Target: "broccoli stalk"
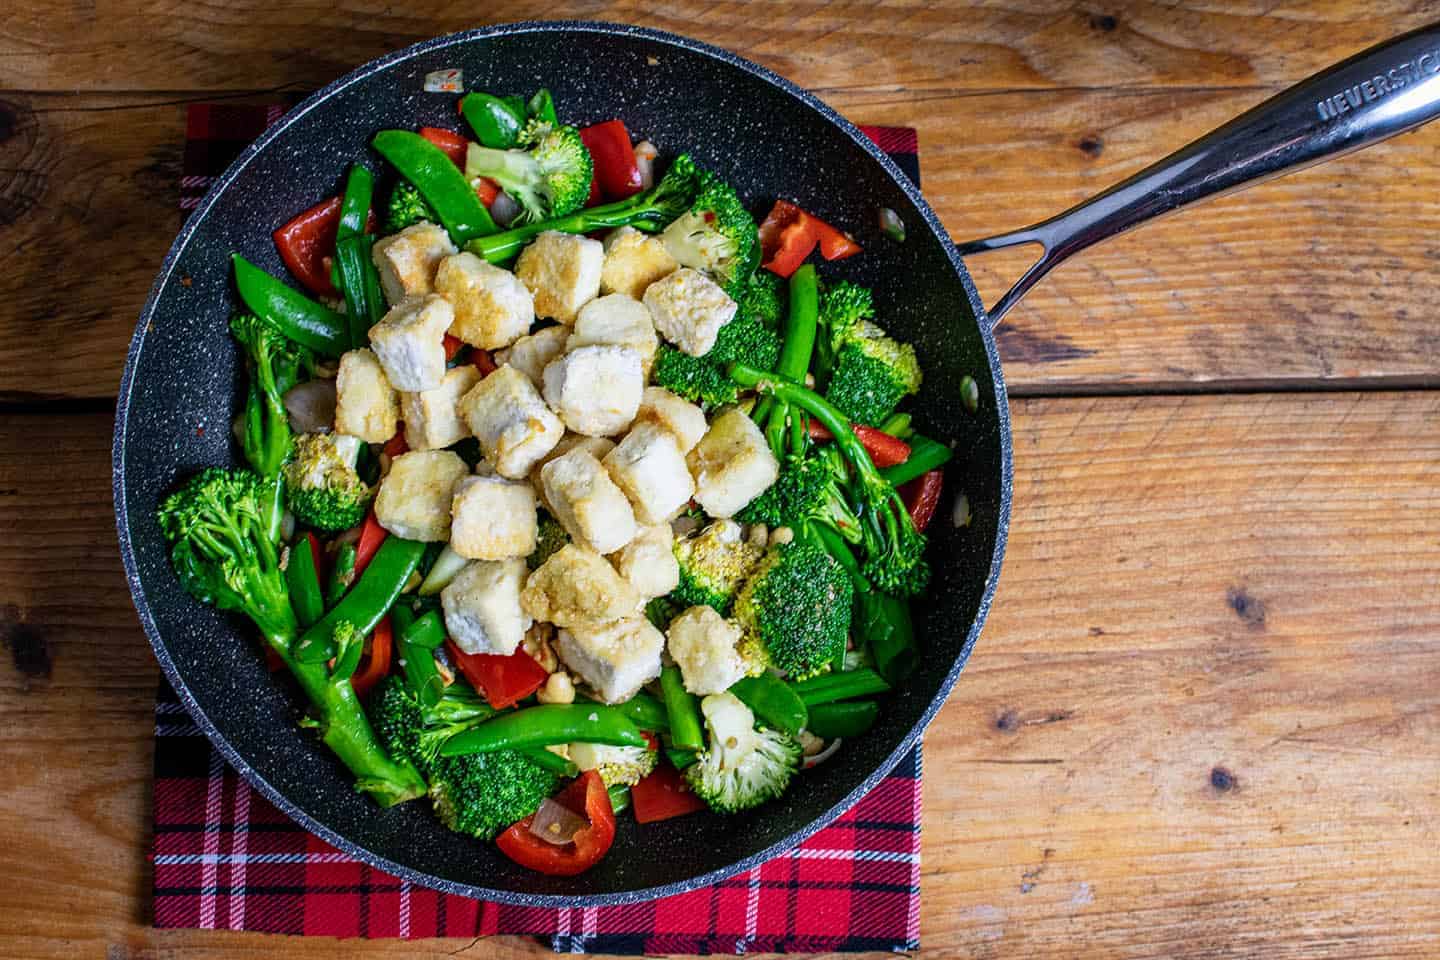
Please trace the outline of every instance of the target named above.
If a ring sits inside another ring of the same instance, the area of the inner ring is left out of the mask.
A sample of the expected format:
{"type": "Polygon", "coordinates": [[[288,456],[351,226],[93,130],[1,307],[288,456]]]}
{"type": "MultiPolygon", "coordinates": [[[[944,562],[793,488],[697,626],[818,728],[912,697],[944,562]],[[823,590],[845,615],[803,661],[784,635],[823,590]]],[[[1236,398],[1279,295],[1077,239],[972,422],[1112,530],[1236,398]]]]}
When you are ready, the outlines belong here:
{"type": "Polygon", "coordinates": [[[493,149],[471,142],[467,148],[465,172],[468,179],[485,177],[496,181],[520,206],[517,224],[535,223],[570,213],[580,208],[588,197],[593,171],[592,160],[577,129],[532,119],[521,132],[517,142],[528,149],[493,149]]]}
{"type": "Polygon", "coordinates": [[[655,769],[659,756],[658,752],[647,747],[621,746],[583,742],[570,743],[567,751],[570,760],[582,771],[596,770],[607,787],[620,786],[633,786],[655,769]]]}
{"type": "Polygon", "coordinates": [[[768,729],[755,729],[753,712],[732,694],[727,692],[705,697],[701,703],[708,734],[708,745],[684,771],[684,777],[694,793],[706,802],[710,809],[720,813],[735,813],[753,808],[784,793],[798,767],[802,748],[784,733],[768,729]]]}
{"type": "Polygon", "coordinates": [[[359,438],[341,434],[308,433],[295,437],[292,457],[284,468],[288,506],[298,521],[324,531],[340,531],[356,526],[363,520],[373,496],[371,489],[361,480],[355,466],[361,446],[359,438]]]}
{"type": "Polygon", "coordinates": [[[290,453],[292,434],[283,398],[286,393],[309,375],[314,367],[313,354],[306,348],[292,342],[266,321],[253,314],[243,313],[231,317],[230,328],[245,354],[249,382],[244,410],[238,419],[236,432],[247,461],[266,482],[267,534],[272,540],[278,537],[284,510],[283,489],[279,474],[290,453]]]}
{"type": "Polygon", "coordinates": [[[268,489],[262,479],[252,472],[210,468],[195,476],[162,503],[156,515],[163,535],[172,544],[171,561],[181,582],[194,597],[219,609],[243,613],[255,623],[266,643],[290,671],[314,708],[322,740],[356,777],[356,787],[387,807],[424,794],[425,782],[408,760],[392,758],[378,741],[347,676],[336,675],[323,663],[300,663],[290,652],[299,631],[279,557],[277,542],[268,531],[268,489]]]}

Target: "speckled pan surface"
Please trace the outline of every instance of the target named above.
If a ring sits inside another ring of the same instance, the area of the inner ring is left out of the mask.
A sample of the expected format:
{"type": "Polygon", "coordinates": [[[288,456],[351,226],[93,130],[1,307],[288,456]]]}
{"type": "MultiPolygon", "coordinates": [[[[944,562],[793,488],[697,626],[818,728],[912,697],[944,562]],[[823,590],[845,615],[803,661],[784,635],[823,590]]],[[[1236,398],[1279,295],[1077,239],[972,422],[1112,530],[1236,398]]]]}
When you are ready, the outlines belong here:
{"type": "Polygon", "coordinates": [[[132,341],[119,399],[114,446],[114,492],[122,554],[139,615],[162,667],[192,714],[230,762],[267,797],[325,840],[382,869],[448,892],[534,905],[589,905],[644,900],[718,881],[803,840],[852,805],[914,744],[963,669],[995,591],[1009,517],[1011,469],[1008,411],[998,358],[973,285],[934,215],[896,167],[848,122],[788,82],[727,52],[659,31],[595,23],[530,23],[509,25],[438,38],[370,63],[303,101],[234,163],[188,221],[161,269],[132,341]],[[296,727],[299,694],[266,672],[249,624],[219,613],[187,597],[173,575],[152,514],[158,501],[180,478],[204,466],[236,462],[229,427],[243,376],[225,326],[232,304],[228,254],[235,250],[283,277],[269,233],[293,214],[338,191],[346,165],[357,160],[383,171],[367,140],[379,128],[455,124],[454,96],[422,92],[424,74],[445,67],[463,67],[467,89],[522,91],[549,85],[567,120],[590,123],[617,115],[669,155],[685,149],[735,183],[752,208],[762,213],[776,195],[790,197],[827,219],[854,229],[866,253],[821,273],[874,285],[883,322],[918,346],[927,375],[917,414],[923,430],[957,443],[945,504],[961,492],[969,497],[972,524],[956,531],[943,513],[933,528],[934,587],[916,609],[924,665],[907,688],[887,698],[878,727],[799,782],[783,800],[737,818],[698,815],[641,827],[624,817],[615,846],[600,867],[576,879],[547,878],[514,866],[490,845],[448,833],[421,802],[382,812],[353,791],[349,777],[314,738],[296,727]],[[884,241],[874,226],[879,205],[899,211],[910,233],[903,246],[884,241]],[[980,383],[981,409],[972,416],[960,404],[959,383],[969,373],[980,383]]]}

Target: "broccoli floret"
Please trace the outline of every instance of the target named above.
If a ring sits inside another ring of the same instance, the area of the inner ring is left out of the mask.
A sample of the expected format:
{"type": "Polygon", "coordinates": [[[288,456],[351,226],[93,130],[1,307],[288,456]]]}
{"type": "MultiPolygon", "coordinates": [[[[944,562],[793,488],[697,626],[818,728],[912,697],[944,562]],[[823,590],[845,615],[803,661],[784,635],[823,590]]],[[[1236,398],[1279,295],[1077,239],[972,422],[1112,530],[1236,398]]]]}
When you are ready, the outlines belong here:
{"type": "Polygon", "coordinates": [[[754,220],[741,202],[733,187],[711,174],[702,175],[699,194],[691,208],[664,229],[662,240],[672,257],[683,266],[708,272],[737,302],[742,299],[759,262],[760,252],[757,228],[754,220]]]}
{"type": "Polygon", "coordinates": [[[723,369],[705,357],[694,357],[662,342],[657,351],[652,374],[653,382],[694,403],[698,403],[707,410],[735,402],[738,397],[738,388],[725,374],[723,369]]]}
{"type": "Polygon", "coordinates": [[[737,301],[738,308],[736,318],[756,320],[772,330],[778,327],[785,308],[782,302],[783,298],[781,279],[772,272],[757,270],[750,279],[742,295],[737,301]]]}
{"type": "Polygon", "coordinates": [[[522,130],[517,142],[526,149],[498,150],[471,143],[467,150],[465,173],[471,179],[486,177],[496,181],[519,205],[518,224],[536,223],[551,217],[563,216],[582,207],[588,197],[593,171],[593,163],[578,131],[573,127],[532,120],[522,130]]]}
{"type": "Polygon", "coordinates": [[[567,544],[571,542],[571,538],[560,523],[547,512],[540,510],[538,514],[538,524],[536,549],[527,559],[527,564],[531,570],[536,569],[567,544]]]}
{"type": "Polygon", "coordinates": [[[737,317],[720,328],[714,346],[703,358],[720,368],[716,371],[723,377],[725,368],[730,363],[738,361],[766,370],[773,369],[781,351],[780,337],[758,320],[737,317]]]}
{"type": "Polygon", "coordinates": [[[438,222],[438,217],[418,189],[408,181],[402,180],[395,185],[390,194],[386,210],[385,231],[393,234],[419,222],[438,222]]]}
{"type": "Polygon", "coordinates": [[[679,584],[668,596],[682,610],[697,605],[709,605],[723,616],[728,614],[737,591],[763,557],[763,550],[743,539],[739,525],[729,520],[715,520],[696,535],[675,541],[674,550],[679,566],[680,577],[679,584]]]}
{"type": "Polygon", "coordinates": [[[425,783],[408,759],[390,757],[379,743],[347,677],[334,676],[324,663],[300,663],[291,653],[299,630],[280,566],[277,542],[267,528],[269,487],[255,473],[212,468],[197,475],[163,501],[156,516],[163,536],[172,544],[171,561],[182,584],[196,598],[221,609],[243,613],[257,625],[267,645],[292,673],[314,708],[323,741],[356,776],[356,787],[386,807],[424,794],[425,783]]]}
{"type": "Polygon", "coordinates": [[[596,770],[607,787],[619,785],[632,786],[656,769],[659,753],[647,747],[631,746],[615,746],[583,742],[569,744],[568,757],[582,771],[596,770]]]}
{"type": "Polygon", "coordinates": [[[819,313],[819,324],[829,335],[832,348],[837,351],[841,344],[849,338],[857,325],[874,317],[873,292],[869,289],[844,280],[825,286],[820,298],[819,313]]]}
{"type": "Polygon", "coordinates": [[[835,356],[833,371],[826,392],[826,398],[852,421],[875,426],[883,422],[903,398],[918,391],[923,376],[913,346],[893,340],[874,324],[863,321],[852,326],[850,334],[841,341],[835,356]]]}
{"type": "Polygon", "coordinates": [[[372,700],[370,715],[377,736],[393,756],[407,758],[423,773],[428,774],[435,765],[441,745],[451,737],[493,716],[495,712],[481,696],[460,680],[445,688],[435,705],[425,706],[401,676],[392,676],[385,679],[372,700]]]}
{"type": "Polygon", "coordinates": [[[292,435],[283,401],[284,394],[310,375],[314,367],[313,354],[307,349],[290,341],[271,324],[252,314],[240,313],[232,317],[229,328],[245,353],[249,382],[246,404],[239,432],[242,449],[251,466],[262,476],[268,478],[277,475],[290,453],[292,435]]]}
{"type": "Polygon", "coordinates": [[[663,632],[667,631],[672,620],[684,610],[667,595],[651,599],[646,605],[644,612],[647,619],[658,629],[663,632]]]}
{"type": "Polygon", "coordinates": [[[683,773],[693,792],[718,813],[733,813],[746,810],[783,795],[798,767],[801,749],[795,741],[778,731],[755,728],[753,713],[736,697],[728,692],[707,696],[701,702],[701,710],[706,719],[707,746],[683,773]]]}
{"type": "Polygon", "coordinates": [[[772,666],[799,680],[827,670],[834,655],[844,648],[850,626],[854,584],[842,566],[824,548],[799,540],[771,548],[735,598],[734,616],[746,633],[755,636],[763,646],[772,666]]]}
{"type": "Polygon", "coordinates": [[[308,433],[295,437],[292,457],[284,468],[288,506],[298,521],[324,531],[337,531],[351,528],[362,522],[373,497],[373,492],[360,478],[354,466],[362,443],[356,438],[341,434],[308,433]]]}
{"type": "Polygon", "coordinates": [[[436,814],[445,826],[454,831],[487,840],[518,821],[534,813],[545,799],[556,791],[558,776],[515,750],[499,751],[438,758],[431,772],[430,794],[436,814]]]}
{"type": "Polygon", "coordinates": [[[763,523],[771,527],[786,526],[798,531],[813,523],[822,523],[831,527],[843,538],[853,543],[861,540],[860,522],[846,500],[840,485],[846,478],[842,460],[830,450],[818,454],[788,455],[783,459],[778,480],[750,502],[735,518],[743,523],[763,523]]]}

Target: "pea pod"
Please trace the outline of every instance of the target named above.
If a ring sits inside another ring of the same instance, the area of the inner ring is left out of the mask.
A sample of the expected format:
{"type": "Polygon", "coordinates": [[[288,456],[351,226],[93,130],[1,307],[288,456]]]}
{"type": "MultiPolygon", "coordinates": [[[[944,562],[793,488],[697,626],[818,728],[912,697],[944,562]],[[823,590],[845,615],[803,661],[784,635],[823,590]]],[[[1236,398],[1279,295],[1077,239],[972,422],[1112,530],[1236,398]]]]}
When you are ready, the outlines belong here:
{"type": "Polygon", "coordinates": [[[307,628],[323,615],[324,605],[314,561],[314,555],[306,538],[301,537],[291,548],[286,573],[286,578],[292,607],[301,630],[307,628]]]}
{"type": "Polygon", "coordinates": [[[444,690],[444,681],[437,670],[432,650],[415,645],[409,638],[414,631],[415,618],[413,613],[404,603],[394,605],[391,613],[398,659],[406,678],[407,685],[424,707],[430,707],[439,702],[444,690]]]}
{"type": "Polygon", "coordinates": [[[579,772],[575,764],[563,757],[542,747],[524,750],[524,754],[536,764],[561,776],[574,776],[579,772]]]}
{"type": "Polygon", "coordinates": [[[336,358],[349,348],[349,328],[345,317],[288,286],[236,253],[232,255],[237,289],[243,302],[250,311],[273,324],[286,337],[322,355],[336,358]]]}
{"type": "Polygon", "coordinates": [[[470,240],[496,232],[496,225],[461,171],[442,150],[418,134],[403,130],[385,130],[377,134],[372,141],[374,148],[417,188],[426,201],[435,212],[457,245],[463,245],[470,240]]]}
{"type": "Polygon", "coordinates": [[[546,704],[507,712],[447,740],[441,748],[441,756],[456,756],[510,749],[522,750],[562,743],[585,742],[622,746],[647,747],[647,741],[632,721],[618,708],[599,704],[546,704]]]}
{"type": "Polygon", "coordinates": [[[372,201],[374,182],[373,174],[364,166],[357,164],[351,167],[347,179],[346,187],[342,197],[342,202],[336,234],[337,243],[345,238],[363,235],[372,201]]]}
{"type": "Polygon", "coordinates": [[[758,719],[769,725],[793,736],[806,727],[807,715],[806,705],[794,689],[774,675],[767,672],[759,676],[743,678],[728,690],[749,707],[758,719]]]}
{"type": "Polygon", "coordinates": [[[876,702],[868,700],[818,705],[810,711],[809,731],[816,736],[825,739],[858,736],[868,731],[878,718],[879,708],[876,702]]]}
{"type": "Polygon", "coordinates": [[[641,729],[652,731],[669,731],[670,725],[665,706],[647,693],[640,692],[618,707],[641,729]]]}
{"type": "Polygon", "coordinates": [[[878,672],[892,686],[898,686],[907,679],[918,663],[918,653],[908,603],[905,599],[873,592],[857,596],[856,609],[858,624],[858,635],[868,644],[878,672]]]}
{"type": "Polygon", "coordinates": [[[525,104],[520,98],[498,97],[487,93],[473,92],[464,96],[460,102],[461,112],[483,146],[496,149],[508,149],[514,147],[518,136],[526,120],[525,104]]]}
{"type": "Polygon", "coordinates": [[[447,637],[442,619],[438,611],[432,610],[415,619],[404,632],[406,642],[421,649],[433,650],[439,647],[447,637]]]}
{"type": "Polygon", "coordinates": [[[811,712],[818,705],[859,697],[868,696],[888,691],[891,687],[879,673],[867,668],[839,673],[829,673],[794,683],[793,688],[811,712]]]}
{"type": "Polygon", "coordinates": [[[354,543],[347,542],[341,544],[337,551],[325,595],[325,605],[327,609],[335,606],[340,600],[353,582],[356,557],[356,548],[354,543]]]}
{"type": "Polygon", "coordinates": [[[662,671],[660,681],[670,729],[670,738],[673,746],[685,750],[699,751],[705,746],[700,711],[695,697],[685,690],[679,667],[672,663],[665,666],[662,671]]]}
{"type": "Polygon", "coordinates": [[[394,604],[410,575],[415,569],[426,546],[423,542],[407,540],[392,535],[386,538],[355,585],[334,608],[302,634],[296,646],[296,659],[308,663],[328,661],[336,654],[333,633],[336,624],[343,620],[352,622],[360,636],[368,635],[394,604]]]}
{"type": "Polygon", "coordinates": [[[554,125],[558,124],[558,118],[552,95],[548,89],[542,87],[534,93],[526,105],[526,112],[531,119],[554,125]]]}

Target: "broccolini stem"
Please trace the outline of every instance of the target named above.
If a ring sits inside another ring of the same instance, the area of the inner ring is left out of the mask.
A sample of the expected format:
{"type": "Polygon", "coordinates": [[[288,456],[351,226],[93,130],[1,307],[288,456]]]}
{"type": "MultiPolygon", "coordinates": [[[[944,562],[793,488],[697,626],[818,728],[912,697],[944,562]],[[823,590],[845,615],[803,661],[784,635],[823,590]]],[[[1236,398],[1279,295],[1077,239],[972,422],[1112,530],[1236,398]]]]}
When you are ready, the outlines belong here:
{"type": "Polygon", "coordinates": [[[909,458],[903,462],[880,470],[880,475],[890,484],[897,487],[917,478],[925,473],[942,466],[953,457],[953,451],[947,446],[939,442],[915,433],[909,440],[911,451],[909,458]]]}
{"type": "Polygon", "coordinates": [[[679,666],[668,664],[662,670],[660,681],[670,727],[670,739],[674,748],[700,751],[705,745],[699,709],[694,696],[685,690],[679,666]]]}
{"type": "Polygon", "coordinates": [[[861,668],[853,671],[827,673],[791,684],[793,688],[808,708],[844,700],[887,692],[891,687],[880,674],[868,668],[861,668]]]}
{"type": "Polygon", "coordinates": [[[575,234],[585,234],[593,231],[631,225],[648,232],[658,229],[660,223],[650,223],[648,219],[656,215],[658,211],[650,205],[650,194],[646,192],[621,201],[576,211],[558,218],[525,224],[508,230],[471,240],[466,246],[467,250],[494,264],[502,264],[515,257],[528,242],[543,232],[552,231],[575,234]]]}
{"type": "MultiPolygon", "coordinates": [[[[803,383],[814,351],[818,324],[819,306],[818,276],[814,264],[804,264],[791,276],[789,284],[789,308],[784,326],[781,352],[776,365],[776,375],[794,383],[803,383]]],[[[772,450],[778,456],[783,452],[787,420],[794,420],[788,403],[780,401],[771,405],[765,425],[765,434],[772,450]]],[[[803,440],[792,452],[803,452],[803,440]]],[[[797,441],[792,428],[792,445],[797,441]]]]}

